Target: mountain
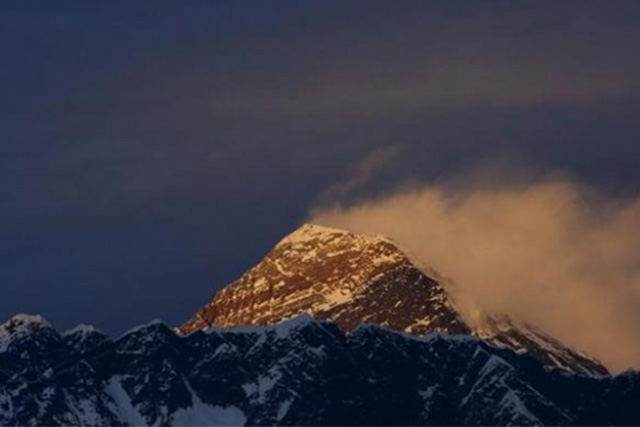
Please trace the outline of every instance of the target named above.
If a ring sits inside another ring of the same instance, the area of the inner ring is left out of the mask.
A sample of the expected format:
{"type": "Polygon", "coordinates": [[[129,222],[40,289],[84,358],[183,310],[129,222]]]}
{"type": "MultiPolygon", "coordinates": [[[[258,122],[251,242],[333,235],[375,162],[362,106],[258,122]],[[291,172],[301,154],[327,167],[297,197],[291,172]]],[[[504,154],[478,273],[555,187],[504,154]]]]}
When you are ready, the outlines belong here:
{"type": "Polygon", "coordinates": [[[612,377],[602,365],[527,324],[494,312],[473,324],[458,310],[446,283],[386,238],[365,236],[307,224],[277,244],[267,257],[235,282],[218,292],[211,302],[180,328],[172,328],[159,321],[142,325],[114,339],[86,324],[61,333],[40,316],[18,315],[0,326],[0,426],[35,425],[135,425],[612,425],[640,425],[640,373],[631,371],[612,377]]]}
{"type": "Polygon", "coordinates": [[[113,340],[91,327],[83,326],[61,334],[40,316],[19,315],[0,326],[0,426],[21,425],[431,425],[640,425],[640,374],[632,371],[619,376],[568,375],[558,370],[546,370],[537,358],[490,345],[476,336],[439,333],[412,335],[376,325],[361,325],[347,334],[334,324],[304,315],[274,325],[238,328],[212,328],[183,336],[159,321],[138,327],[113,340]]]}
{"type": "Polygon", "coordinates": [[[444,284],[438,281],[435,274],[412,259],[392,241],[380,236],[372,237],[312,224],[305,224],[277,244],[262,261],[237,280],[217,292],[212,300],[178,330],[184,335],[200,329],[253,325],[270,325],[306,312],[320,320],[331,320],[347,333],[363,323],[371,323],[413,334],[437,332],[449,334],[472,334],[493,345],[506,347],[521,353],[525,352],[541,360],[547,367],[571,373],[606,375],[608,370],[596,360],[569,347],[534,327],[514,320],[502,314],[487,315],[479,322],[469,323],[456,307],[444,284]]]}

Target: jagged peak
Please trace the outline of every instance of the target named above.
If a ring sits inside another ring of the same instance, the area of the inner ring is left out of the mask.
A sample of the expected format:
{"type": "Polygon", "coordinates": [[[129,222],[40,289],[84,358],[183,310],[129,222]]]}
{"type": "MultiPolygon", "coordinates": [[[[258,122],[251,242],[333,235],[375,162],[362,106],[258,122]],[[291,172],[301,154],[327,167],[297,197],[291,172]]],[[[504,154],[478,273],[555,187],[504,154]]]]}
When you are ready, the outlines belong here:
{"type": "Polygon", "coordinates": [[[598,372],[598,366],[573,350],[555,340],[505,316],[495,314],[489,317],[470,315],[457,304],[455,287],[452,282],[434,271],[409,252],[388,238],[363,234],[317,224],[306,223],[280,241],[272,251],[258,264],[233,283],[216,293],[215,298],[179,329],[179,333],[186,334],[198,329],[213,331],[219,328],[231,328],[239,331],[259,325],[272,324],[298,315],[306,311],[323,320],[334,320],[343,331],[351,331],[363,322],[371,322],[413,334],[440,332],[448,334],[471,334],[493,345],[509,347],[517,352],[528,351],[553,365],[585,365],[588,371],[598,372]]]}
{"type": "Polygon", "coordinates": [[[373,245],[383,243],[389,247],[393,247],[399,256],[406,259],[416,268],[428,276],[437,279],[440,284],[448,288],[453,286],[451,280],[443,275],[428,264],[417,255],[391,238],[383,234],[368,234],[351,231],[344,229],[326,226],[313,223],[305,223],[281,240],[275,247],[280,247],[284,245],[300,243],[304,244],[313,241],[326,241],[334,239],[338,236],[343,238],[349,237],[356,241],[358,240],[373,245]]]}
{"type": "Polygon", "coordinates": [[[107,335],[95,327],[96,326],[85,324],[79,324],[73,328],[63,332],[62,335],[64,337],[68,337],[74,335],[84,335],[82,336],[94,334],[107,335]]]}
{"type": "Polygon", "coordinates": [[[305,223],[281,240],[277,245],[278,246],[285,244],[305,243],[316,240],[324,241],[339,236],[345,237],[349,236],[366,240],[378,242],[383,241],[395,245],[395,242],[383,235],[377,235],[373,236],[354,232],[343,229],[331,227],[313,223],[305,223]]]}
{"type": "Polygon", "coordinates": [[[15,340],[28,335],[35,331],[46,329],[52,329],[51,324],[45,320],[42,316],[38,315],[22,314],[17,314],[4,323],[0,325],[0,353],[5,352],[15,340]]]}
{"type": "Polygon", "coordinates": [[[609,375],[608,370],[599,360],[565,343],[558,340],[548,333],[532,324],[504,313],[488,313],[482,312],[476,316],[473,334],[495,346],[509,348],[517,353],[543,352],[542,359],[546,359],[546,364],[549,369],[558,369],[562,372],[573,374],[585,374],[591,376],[609,375]],[[518,338],[519,337],[526,337],[526,342],[518,338]]]}
{"type": "Polygon", "coordinates": [[[51,328],[51,324],[43,317],[40,315],[36,315],[28,314],[20,313],[22,314],[17,314],[12,317],[7,321],[0,325],[0,331],[5,331],[11,333],[17,332],[21,330],[34,328],[38,327],[42,327],[51,328]]]}
{"type": "Polygon", "coordinates": [[[346,235],[350,233],[345,230],[323,226],[310,223],[305,223],[291,233],[286,236],[279,242],[277,246],[285,244],[305,243],[317,239],[325,239],[337,235],[346,235]]]}
{"type": "Polygon", "coordinates": [[[299,228],[292,233],[293,235],[297,232],[305,233],[306,232],[310,232],[319,234],[323,233],[336,234],[346,234],[350,233],[348,230],[340,228],[327,226],[315,223],[303,223],[299,228]]]}
{"type": "Polygon", "coordinates": [[[428,276],[437,279],[441,285],[452,286],[451,280],[444,276],[423,260],[419,256],[391,238],[383,234],[368,234],[312,223],[305,223],[281,240],[275,247],[299,243],[304,244],[313,241],[318,241],[323,242],[331,240],[337,237],[348,238],[368,244],[373,245],[384,243],[388,247],[393,247],[399,256],[405,258],[416,268],[428,276]]]}
{"type": "Polygon", "coordinates": [[[316,319],[310,314],[306,312],[302,313],[274,324],[270,325],[244,326],[238,326],[227,328],[209,328],[204,332],[207,334],[214,334],[222,331],[225,333],[239,333],[243,334],[250,333],[258,333],[262,334],[272,331],[280,338],[285,338],[289,336],[292,331],[298,331],[309,326],[321,325],[320,321],[316,319]]]}
{"type": "MultiPolygon", "coordinates": [[[[278,243],[274,249],[259,263],[237,280],[217,293],[212,302],[208,304],[186,324],[179,328],[180,333],[188,333],[196,329],[209,329],[216,326],[256,325],[275,322],[307,310],[315,315],[333,310],[332,319],[338,314],[345,320],[341,326],[348,328],[352,327],[348,314],[341,314],[355,299],[357,295],[367,295],[373,283],[383,283],[391,287],[389,280],[396,275],[410,277],[411,284],[417,286],[416,291],[446,311],[452,311],[452,306],[447,295],[437,282],[425,281],[425,285],[416,285],[422,279],[419,273],[425,273],[411,261],[404,250],[386,237],[360,234],[316,224],[304,224],[278,243]],[[237,300],[257,308],[243,311],[228,305],[221,313],[218,306],[231,299],[237,300]],[[282,301],[274,299],[273,292],[277,292],[282,301]],[[289,301],[297,301],[294,305],[285,306],[289,301]]],[[[396,296],[399,301],[405,297],[402,290],[397,290],[396,296]]]]}
{"type": "Polygon", "coordinates": [[[281,321],[275,324],[274,327],[278,330],[285,332],[293,330],[297,330],[309,325],[317,322],[309,313],[305,312],[298,315],[281,321]]]}
{"type": "Polygon", "coordinates": [[[460,334],[452,334],[434,331],[424,334],[415,334],[391,328],[387,326],[373,323],[361,323],[354,329],[346,334],[350,339],[357,339],[371,335],[383,335],[394,336],[411,341],[426,342],[431,342],[441,340],[447,341],[451,343],[474,343],[479,344],[482,340],[474,335],[460,334]]]}
{"type": "Polygon", "coordinates": [[[167,323],[160,319],[155,319],[151,321],[143,324],[141,324],[126,331],[119,336],[117,340],[121,340],[130,336],[135,335],[142,332],[150,332],[156,330],[166,330],[173,333],[173,329],[166,324],[167,323]]]}

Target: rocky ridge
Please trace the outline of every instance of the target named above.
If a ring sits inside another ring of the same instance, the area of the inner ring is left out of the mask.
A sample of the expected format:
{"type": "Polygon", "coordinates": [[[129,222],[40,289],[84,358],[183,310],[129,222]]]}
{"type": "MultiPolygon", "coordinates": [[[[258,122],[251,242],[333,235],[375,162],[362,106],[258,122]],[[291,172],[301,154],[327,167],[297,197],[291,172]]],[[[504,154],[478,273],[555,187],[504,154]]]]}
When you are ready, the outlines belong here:
{"type": "Polygon", "coordinates": [[[200,329],[254,325],[270,325],[306,312],[319,320],[331,320],[347,333],[363,323],[371,323],[418,335],[436,332],[451,334],[473,334],[494,345],[507,347],[518,352],[526,352],[540,359],[547,367],[573,373],[600,375],[608,374],[606,368],[596,360],[565,345],[535,327],[515,321],[504,315],[488,315],[479,325],[468,322],[456,307],[453,299],[445,286],[434,277],[434,273],[421,267],[391,240],[381,236],[367,236],[312,224],[305,224],[277,244],[262,261],[237,280],[217,292],[211,301],[179,328],[180,333],[187,334],[200,329]]]}
{"type": "Polygon", "coordinates": [[[571,375],[545,369],[536,358],[487,344],[475,336],[434,333],[418,336],[375,325],[361,325],[346,335],[334,324],[303,315],[275,325],[237,328],[213,328],[183,336],[159,321],[138,327],[113,340],[91,327],[61,334],[40,317],[19,316],[0,326],[0,426],[35,425],[99,426],[104,425],[537,425],[639,425],[640,374],[631,371],[616,377],[571,375]],[[83,334],[82,346],[78,346],[78,334],[83,334]]]}

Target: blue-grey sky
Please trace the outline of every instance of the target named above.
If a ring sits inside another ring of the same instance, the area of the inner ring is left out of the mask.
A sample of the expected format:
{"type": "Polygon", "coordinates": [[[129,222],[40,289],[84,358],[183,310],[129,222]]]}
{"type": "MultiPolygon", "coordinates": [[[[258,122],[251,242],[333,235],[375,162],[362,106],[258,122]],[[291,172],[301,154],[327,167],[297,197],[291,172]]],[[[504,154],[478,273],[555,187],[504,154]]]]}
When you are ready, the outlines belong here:
{"type": "Polygon", "coordinates": [[[0,5],[0,41],[2,94],[0,104],[0,319],[18,312],[39,312],[61,328],[85,321],[114,334],[153,317],[179,324],[211,297],[212,293],[251,266],[281,237],[305,219],[311,207],[362,192],[380,194],[408,182],[436,182],[455,178],[495,163],[513,172],[513,180],[558,173],[610,195],[626,196],[640,192],[640,54],[640,1],[518,1],[244,1],[64,2],[9,0],[0,5]]]}

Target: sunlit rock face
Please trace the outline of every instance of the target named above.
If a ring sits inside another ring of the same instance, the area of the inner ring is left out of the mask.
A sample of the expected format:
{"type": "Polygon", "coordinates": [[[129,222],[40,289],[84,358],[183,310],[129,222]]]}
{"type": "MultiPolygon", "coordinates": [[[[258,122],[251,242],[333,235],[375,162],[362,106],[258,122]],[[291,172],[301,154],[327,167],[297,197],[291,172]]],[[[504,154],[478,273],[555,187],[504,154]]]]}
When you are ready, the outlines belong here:
{"type": "Polygon", "coordinates": [[[347,332],[362,323],[374,323],[409,332],[422,333],[433,331],[464,334],[471,331],[453,308],[446,292],[438,283],[418,270],[392,242],[382,237],[370,237],[313,225],[305,225],[284,239],[257,265],[239,279],[216,294],[213,300],[179,329],[184,333],[213,326],[223,327],[243,325],[267,325],[306,312],[319,319],[330,319],[347,332]]]}
{"type": "Polygon", "coordinates": [[[472,324],[460,313],[445,286],[435,279],[435,275],[412,259],[392,241],[381,236],[367,236],[307,223],[279,242],[262,261],[236,281],[217,292],[212,301],[178,329],[183,334],[215,327],[270,325],[306,312],[319,320],[331,320],[347,333],[363,323],[371,323],[413,334],[426,334],[432,332],[475,335],[494,345],[507,347],[521,353],[526,352],[542,361],[547,367],[577,373],[601,375],[608,373],[605,367],[595,360],[568,347],[530,325],[520,324],[503,315],[492,315],[472,324]]]}

